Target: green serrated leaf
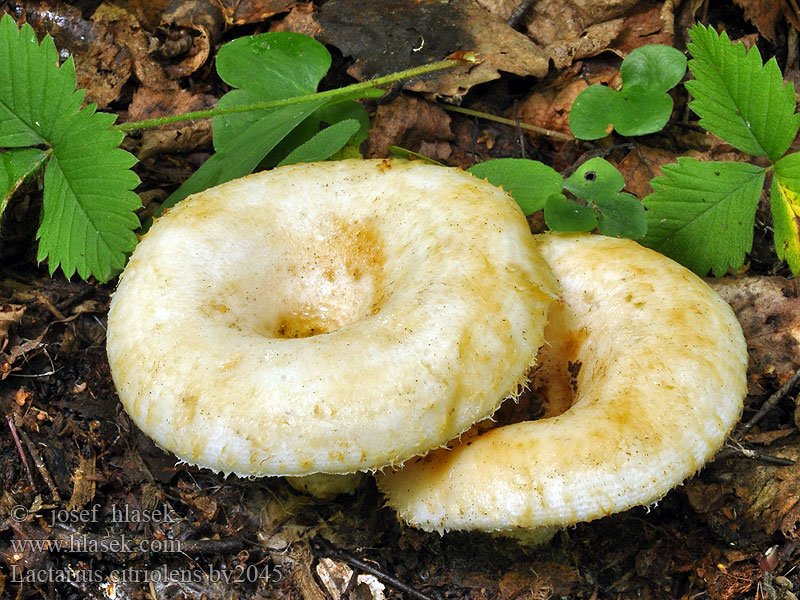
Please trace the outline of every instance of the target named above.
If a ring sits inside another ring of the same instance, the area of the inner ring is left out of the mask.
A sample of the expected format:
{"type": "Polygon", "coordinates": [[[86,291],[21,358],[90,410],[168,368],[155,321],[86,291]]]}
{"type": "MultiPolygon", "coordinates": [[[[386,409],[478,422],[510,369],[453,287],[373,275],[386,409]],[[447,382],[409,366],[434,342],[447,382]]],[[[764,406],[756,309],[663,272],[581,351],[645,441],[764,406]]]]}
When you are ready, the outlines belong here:
{"type": "Polygon", "coordinates": [[[775,161],[786,152],[800,127],[800,114],[795,114],[794,84],[785,85],[779,68],[773,58],[764,65],[757,47],[753,46],[748,52],[741,43],[733,44],[725,33],[719,34],[712,28],[696,25],[690,30],[691,42],[687,45],[694,58],[688,62],[695,79],[684,84],[695,98],[689,106],[700,118],[700,125],[721,137],[736,148],[756,156],[766,156],[775,161]]]}
{"type": "Polygon", "coordinates": [[[83,91],[76,91],[76,81],[74,65],[70,57],[60,68],[58,53],[51,38],[46,35],[40,46],[31,25],[25,24],[19,30],[10,15],[6,14],[0,20],[0,119],[0,147],[13,148],[47,144],[53,135],[53,128],[57,126],[62,116],[73,114],[79,110],[83,99],[83,91]]]}
{"type": "Polygon", "coordinates": [[[788,188],[796,194],[800,195],[800,153],[793,153],[783,157],[774,164],[775,172],[781,180],[782,185],[788,188]]]}
{"type": "Polygon", "coordinates": [[[794,275],[800,274],[800,197],[775,175],[772,180],[770,198],[770,204],[774,228],[774,242],[777,256],[781,259],[786,261],[794,275]]]}
{"type": "Polygon", "coordinates": [[[466,170],[475,176],[487,180],[495,186],[499,186],[509,193],[520,206],[524,214],[528,215],[544,208],[548,197],[559,193],[563,182],[561,175],[555,170],[541,162],[525,159],[504,158],[488,160],[474,165],[466,170]]]}
{"type": "Polygon", "coordinates": [[[124,265],[126,254],[135,246],[136,240],[133,230],[140,224],[133,210],[139,206],[138,197],[131,191],[140,182],[130,168],[136,161],[132,155],[118,148],[123,136],[121,132],[108,129],[117,117],[96,112],[94,104],[81,109],[83,90],[77,90],[74,67],[71,58],[58,67],[58,54],[51,38],[47,35],[39,45],[31,27],[27,25],[18,30],[12,19],[7,14],[0,21],[0,113],[0,146],[11,147],[41,145],[50,146],[45,172],[45,187],[42,220],[37,232],[39,261],[48,258],[51,275],[60,266],[67,278],[76,272],[85,279],[92,275],[104,281],[124,265]]]}
{"type": "Polygon", "coordinates": [[[597,226],[598,217],[593,207],[582,205],[576,201],[561,194],[553,194],[546,199],[544,210],[545,222],[550,230],[566,232],[577,232],[590,231],[597,226]]]}
{"type": "Polygon", "coordinates": [[[37,256],[38,260],[48,259],[51,275],[59,265],[68,278],[76,271],[85,280],[91,275],[102,281],[107,280],[124,266],[127,254],[135,247],[137,240],[133,232],[139,225],[139,220],[133,211],[140,206],[138,196],[131,191],[140,181],[131,168],[137,160],[129,153],[119,148],[124,133],[107,128],[116,120],[114,115],[94,112],[95,106],[89,105],[71,118],[52,141],[52,155],[45,169],[43,215],[37,237],[40,241],[37,256]]]}
{"type": "Polygon", "coordinates": [[[34,148],[25,148],[23,149],[16,149],[0,152],[0,215],[2,215],[12,195],[24,181],[42,166],[49,156],[47,152],[34,148]]]}
{"type": "Polygon", "coordinates": [[[733,162],[702,162],[682,156],[676,164],[665,165],[662,169],[664,176],[654,178],[651,182],[654,192],[642,201],[647,209],[647,234],[642,243],[667,255],[701,275],[705,275],[710,271],[720,277],[730,268],[740,267],[752,245],[755,210],[765,177],[765,170],[752,164],[733,162]]]}
{"type": "Polygon", "coordinates": [[[277,165],[281,166],[303,162],[312,162],[325,160],[341,149],[360,129],[360,123],[354,119],[348,119],[334,124],[320,131],[312,138],[294,150],[277,165]]]}

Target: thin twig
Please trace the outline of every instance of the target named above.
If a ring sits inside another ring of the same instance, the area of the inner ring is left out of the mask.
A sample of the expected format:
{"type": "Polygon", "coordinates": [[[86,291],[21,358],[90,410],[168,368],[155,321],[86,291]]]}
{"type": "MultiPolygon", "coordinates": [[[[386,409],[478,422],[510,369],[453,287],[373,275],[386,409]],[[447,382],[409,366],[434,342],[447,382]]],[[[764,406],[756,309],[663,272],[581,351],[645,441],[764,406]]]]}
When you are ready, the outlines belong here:
{"type": "Polygon", "coordinates": [[[737,431],[732,435],[732,439],[739,441],[774,408],[775,408],[780,401],[789,394],[800,379],[800,368],[794,374],[781,388],[771,395],[754,416],[750,419],[737,431]]]}
{"type": "Polygon", "coordinates": [[[738,444],[734,445],[727,445],[722,448],[719,453],[715,456],[715,460],[718,460],[738,456],[764,463],[779,466],[791,466],[795,464],[794,460],[760,453],[753,450],[745,448],[738,444]]]}
{"type": "Polygon", "coordinates": [[[51,476],[48,471],[44,462],[33,444],[24,431],[20,430],[19,434],[22,440],[26,445],[40,474],[50,490],[54,501],[59,502],[61,501],[60,495],[51,476]]]}
{"type": "Polygon", "coordinates": [[[329,554],[355,568],[372,575],[394,588],[419,600],[433,600],[431,597],[415,589],[394,577],[367,563],[341,550],[334,548],[332,544],[323,538],[317,536],[314,540],[326,554],[329,554]]]}
{"type": "Polygon", "coordinates": [[[484,119],[511,126],[517,127],[556,139],[564,142],[575,141],[574,137],[562,133],[521,122],[478,111],[442,103],[437,103],[437,105],[446,110],[484,119]]]}
{"type": "Polygon", "coordinates": [[[33,478],[32,472],[21,444],[17,431],[13,415],[8,414],[6,419],[19,454],[23,465],[26,471],[31,488],[35,491],[37,488],[33,478]]]}

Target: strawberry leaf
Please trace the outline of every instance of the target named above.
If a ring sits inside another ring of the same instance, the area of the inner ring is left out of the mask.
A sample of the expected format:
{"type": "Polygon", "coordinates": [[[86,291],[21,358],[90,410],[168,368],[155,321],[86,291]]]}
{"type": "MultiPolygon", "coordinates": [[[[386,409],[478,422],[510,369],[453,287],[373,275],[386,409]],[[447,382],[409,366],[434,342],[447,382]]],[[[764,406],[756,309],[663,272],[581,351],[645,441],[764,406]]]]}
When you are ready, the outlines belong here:
{"type": "Polygon", "coordinates": [[[0,216],[3,213],[11,196],[22,183],[26,179],[39,169],[49,157],[47,152],[35,148],[26,148],[22,149],[14,149],[0,153],[0,216]]]}
{"type": "Polygon", "coordinates": [[[728,269],[740,267],[752,245],[755,210],[765,177],[765,170],[754,165],[736,162],[702,162],[682,156],[678,163],[662,166],[663,176],[654,178],[651,182],[654,192],[643,200],[647,210],[647,234],[642,243],[661,252],[702,275],[711,271],[717,276],[723,275],[728,269]]]}
{"type": "Polygon", "coordinates": [[[741,43],[733,44],[725,33],[719,34],[712,28],[696,25],[690,30],[691,42],[687,45],[693,56],[688,65],[696,80],[687,82],[685,86],[695,98],[689,106],[700,118],[700,125],[721,137],[736,148],[755,156],[766,156],[775,161],[785,153],[797,133],[800,122],[800,114],[795,114],[795,97],[793,84],[784,84],[781,72],[774,58],[764,65],[757,47],[753,46],[748,52],[741,43]]]}
{"type": "Polygon", "coordinates": [[[800,271],[800,153],[794,153],[784,157],[775,164],[775,174],[772,179],[770,201],[774,227],[774,240],[777,255],[781,259],[786,260],[793,274],[797,275],[800,271]]]}
{"type": "MultiPolygon", "coordinates": [[[[39,164],[46,160],[43,217],[36,236],[39,241],[38,260],[48,259],[51,275],[60,266],[68,278],[76,272],[85,279],[92,275],[101,280],[108,279],[125,264],[126,254],[137,244],[133,230],[139,226],[139,220],[133,212],[139,205],[138,197],[132,192],[140,180],[129,168],[136,162],[132,155],[118,148],[124,134],[110,129],[116,116],[96,112],[94,104],[81,109],[83,91],[77,90],[74,66],[71,59],[58,67],[58,54],[51,38],[47,35],[39,45],[31,27],[26,24],[19,31],[9,15],[0,20],[0,125],[0,147],[47,146],[48,150],[29,151],[28,158],[39,164]]],[[[21,154],[2,159],[7,164],[20,160],[21,154]]]]}

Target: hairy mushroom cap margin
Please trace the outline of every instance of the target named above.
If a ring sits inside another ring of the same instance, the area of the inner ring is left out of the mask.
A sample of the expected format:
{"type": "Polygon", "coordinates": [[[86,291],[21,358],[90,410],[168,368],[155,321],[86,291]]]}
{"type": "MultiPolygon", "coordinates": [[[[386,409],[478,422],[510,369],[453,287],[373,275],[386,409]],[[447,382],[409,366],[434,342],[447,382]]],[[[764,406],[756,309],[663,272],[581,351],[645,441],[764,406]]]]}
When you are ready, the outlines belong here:
{"type": "Polygon", "coordinates": [[[193,195],[159,218],[135,250],[115,292],[109,313],[107,348],[112,375],[122,403],[134,422],[160,446],[188,463],[243,475],[301,475],[372,470],[401,462],[442,445],[494,411],[504,398],[515,394],[542,343],[547,311],[556,286],[530,235],[523,214],[507,193],[460,170],[402,161],[345,161],[289,166],[239,179],[193,195]]]}
{"type": "Polygon", "coordinates": [[[553,305],[540,358],[541,367],[533,382],[554,393],[553,404],[565,403],[570,408],[556,416],[506,425],[480,434],[469,432],[451,446],[412,460],[401,469],[378,476],[378,486],[404,521],[428,531],[471,530],[498,532],[538,542],[546,541],[558,528],[654,502],[697,471],[715,454],[741,415],[746,389],[747,350],[741,328],[729,306],[697,276],[669,259],[634,242],[591,235],[544,234],[533,237],[560,284],[561,301],[553,305]]]}

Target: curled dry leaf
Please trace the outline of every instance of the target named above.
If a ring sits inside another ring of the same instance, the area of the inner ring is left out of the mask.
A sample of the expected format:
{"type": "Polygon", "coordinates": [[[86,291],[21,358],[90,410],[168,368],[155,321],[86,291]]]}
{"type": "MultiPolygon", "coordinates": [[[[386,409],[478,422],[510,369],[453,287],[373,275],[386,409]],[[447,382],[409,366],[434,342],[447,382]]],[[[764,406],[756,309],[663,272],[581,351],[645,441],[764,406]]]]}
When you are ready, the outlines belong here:
{"type": "Polygon", "coordinates": [[[640,0],[604,0],[600,2],[592,2],[588,0],[542,0],[533,6],[525,23],[526,31],[536,43],[543,47],[558,69],[568,65],[574,60],[594,55],[607,48],[622,30],[623,26],[622,17],[640,0]]]}
{"type": "Polygon", "coordinates": [[[0,307],[0,351],[4,350],[8,343],[8,337],[11,326],[20,320],[25,311],[25,305],[5,304],[0,307]]]}
{"type": "Polygon", "coordinates": [[[223,17],[228,25],[240,25],[254,23],[262,21],[279,13],[290,11],[298,2],[295,0],[222,0],[218,3],[222,10],[223,17]]]}
{"type": "Polygon", "coordinates": [[[470,0],[455,0],[443,3],[437,0],[422,0],[410,3],[399,0],[377,0],[367,3],[356,0],[331,0],[321,7],[317,18],[322,30],[319,39],[340,49],[345,56],[357,58],[349,73],[360,80],[440,60],[459,50],[474,52],[480,56],[481,63],[428,75],[406,84],[406,89],[444,96],[464,95],[472,86],[499,78],[501,71],[523,76],[543,77],[548,69],[548,57],[526,36],[517,32],[470,0]]]}
{"type": "Polygon", "coordinates": [[[162,22],[170,26],[184,28],[192,31],[196,34],[192,39],[192,43],[181,60],[167,68],[167,72],[174,78],[190,75],[199,69],[209,57],[212,47],[223,31],[225,22],[222,11],[216,3],[205,0],[194,0],[190,2],[184,2],[180,0],[173,0],[163,15],[162,22]]]}
{"type": "Polygon", "coordinates": [[[168,88],[176,84],[167,80],[163,68],[149,55],[149,39],[134,16],[121,7],[103,3],[94,13],[90,21],[83,18],[80,9],[62,3],[52,2],[37,3],[27,3],[20,10],[20,22],[28,22],[40,36],[50,33],[61,52],[61,57],[74,56],[78,88],[86,89],[86,101],[95,103],[102,109],[119,98],[123,87],[133,74],[147,87],[168,88]]]}

